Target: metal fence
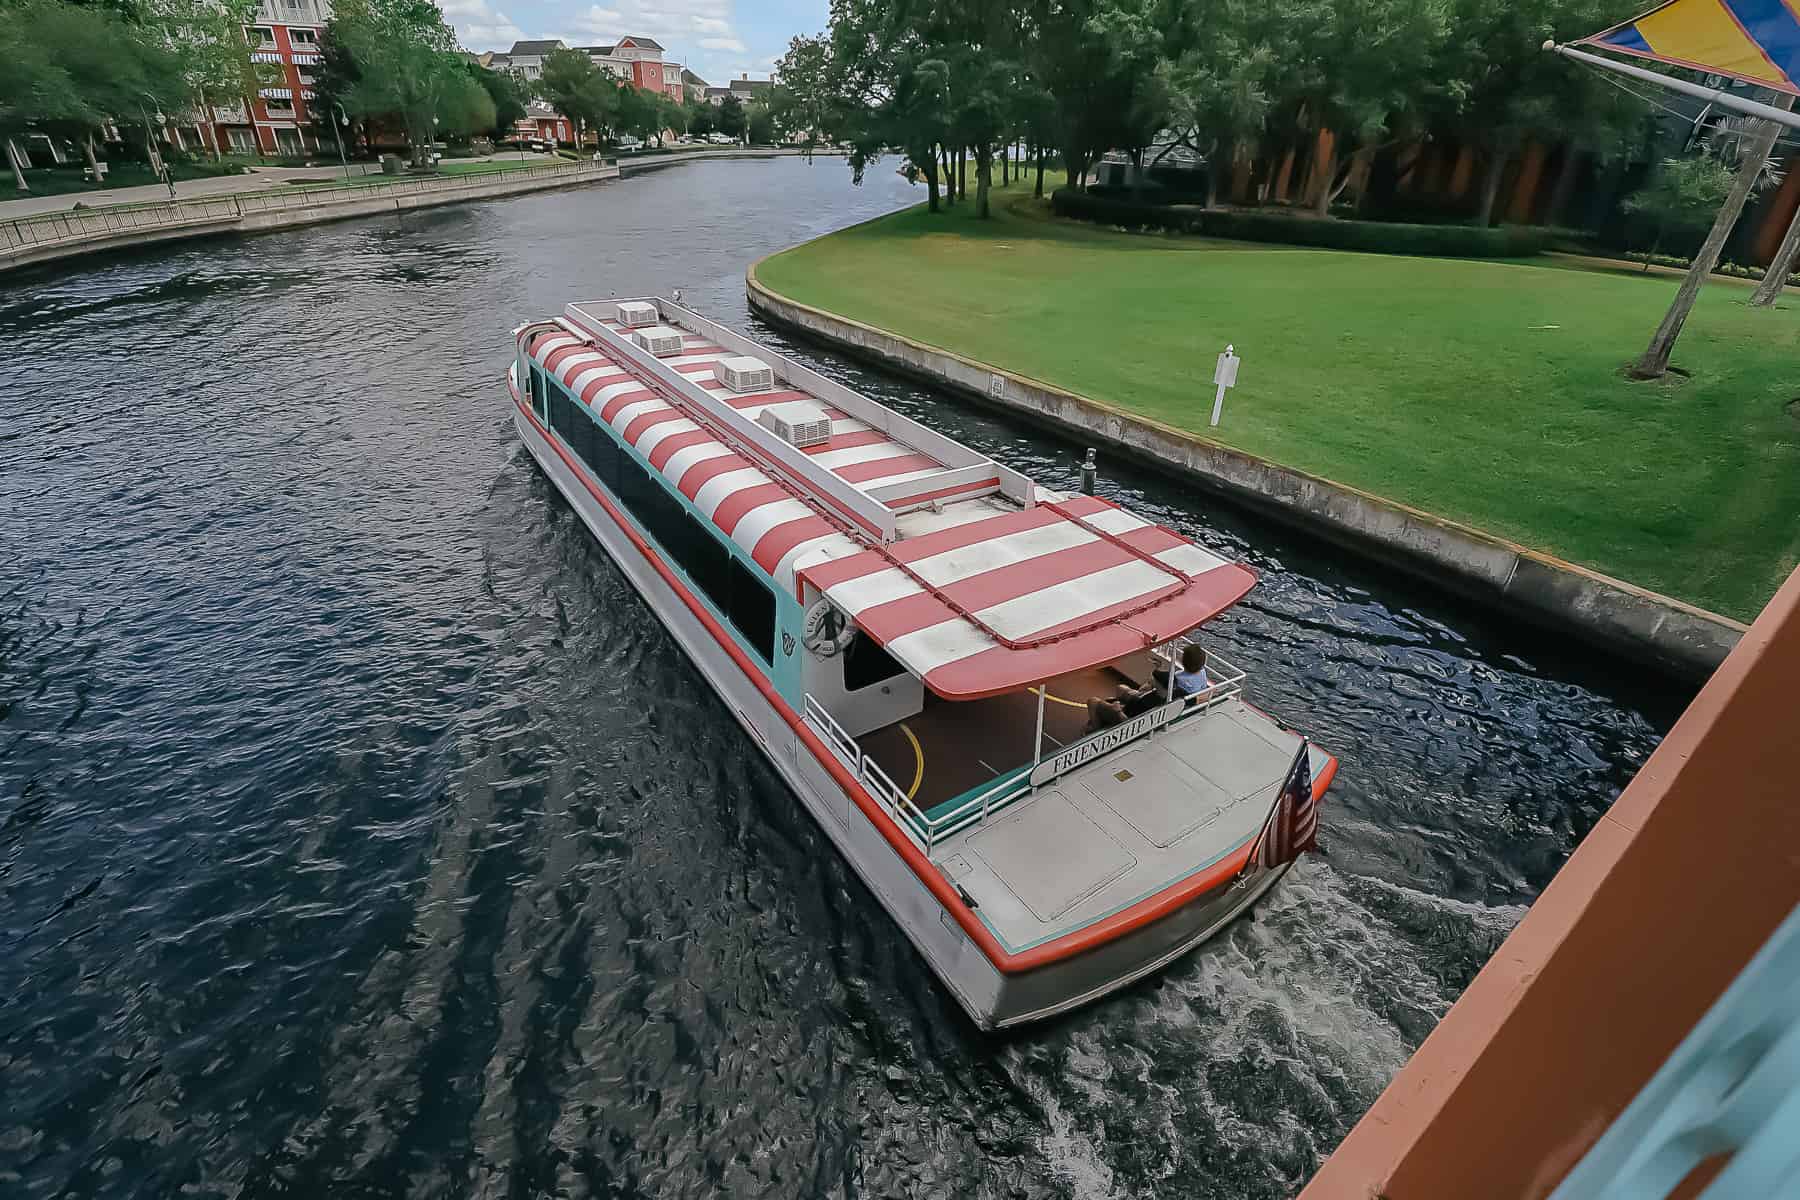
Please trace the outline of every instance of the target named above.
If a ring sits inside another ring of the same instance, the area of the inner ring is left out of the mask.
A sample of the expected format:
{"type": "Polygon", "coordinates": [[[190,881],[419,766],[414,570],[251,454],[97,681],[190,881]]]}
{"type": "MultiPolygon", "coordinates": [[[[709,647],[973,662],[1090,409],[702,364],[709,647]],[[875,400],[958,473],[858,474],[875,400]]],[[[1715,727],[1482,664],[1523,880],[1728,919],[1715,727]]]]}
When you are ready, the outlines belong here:
{"type": "Polygon", "coordinates": [[[524,165],[480,173],[422,178],[368,176],[366,182],[304,186],[273,190],[43,213],[0,223],[0,254],[23,249],[109,239],[128,234],[233,223],[255,215],[306,208],[318,208],[421,195],[449,195],[482,190],[485,185],[529,173],[535,180],[610,176],[615,168],[597,162],[572,162],[552,166],[524,165]]]}

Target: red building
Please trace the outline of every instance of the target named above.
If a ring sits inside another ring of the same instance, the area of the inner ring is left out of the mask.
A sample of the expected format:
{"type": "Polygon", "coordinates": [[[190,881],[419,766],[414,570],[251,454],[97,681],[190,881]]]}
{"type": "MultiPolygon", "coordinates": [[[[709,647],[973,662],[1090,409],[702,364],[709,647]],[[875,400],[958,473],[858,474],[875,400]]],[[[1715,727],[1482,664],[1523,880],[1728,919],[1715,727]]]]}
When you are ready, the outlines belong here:
{"type": "Polygon", "coordinates": [[[335,141],[330,135],[330,115],[312,111],[314,73],[320,64],[320,44],[330,13],[329,0],[262,0],[254,23],[245,27],[252,63],[267,77],[256,94],[235,106],[214,105],[210,115],[219,147],[230,152],[272,155],[335,154],[335,141]]]}

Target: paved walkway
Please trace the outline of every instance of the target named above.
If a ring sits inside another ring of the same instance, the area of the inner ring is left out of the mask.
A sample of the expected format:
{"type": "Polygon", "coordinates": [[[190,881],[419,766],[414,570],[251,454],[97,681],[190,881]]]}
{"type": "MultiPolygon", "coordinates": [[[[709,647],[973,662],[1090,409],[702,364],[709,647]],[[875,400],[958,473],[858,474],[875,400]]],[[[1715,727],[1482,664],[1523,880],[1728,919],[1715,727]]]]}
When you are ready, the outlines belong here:
{"type": "MultiPolygon", "coordinates": [[[[245,175],[210,177],[180,181],[175,185],[178,199],[260,191],[269,188],[284,188],[295,182],[330,182],[343,178],[343,168],[335,164],[322,164],[312,167],[259,167],[245,175]]],[[[162,183],[111,189],[0,201],[0,221],[43,213],[71,210],[79,203],[90,208],[116,204],[167,201],[169,192],[162,183]]],[[[509,162],[516,159],[528,163],[547,163],[559,161],[554,155],[535,154],[494,156],[509,162]]],[[[352,180],[362,174],[380,174],[377,164],[352,162],[348,167],[352,180]]],[[[474,162],[487,160],[448,158],[443,163],[474,162]]]]}

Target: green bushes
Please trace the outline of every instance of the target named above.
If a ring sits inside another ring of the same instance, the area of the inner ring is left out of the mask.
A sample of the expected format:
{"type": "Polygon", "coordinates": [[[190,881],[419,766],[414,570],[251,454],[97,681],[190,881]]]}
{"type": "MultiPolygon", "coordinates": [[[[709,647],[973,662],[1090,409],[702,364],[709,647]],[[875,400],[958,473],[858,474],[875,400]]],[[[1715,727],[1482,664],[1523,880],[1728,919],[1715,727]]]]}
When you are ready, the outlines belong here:
{"type": "Polygon", "coordinates": [[[1313,218],[1281,212],[1210,210],[1195,206],[1157,205],[1063,189],[1052,194],[1053,209],[1062,216],[1132,229],[1153,229],[1239,240],[1280,243],[1349,250],[1423,256],[1501,258],[1534,255],[1544,250],[1544,231],[1521,227],[1480,228],[1462,225],[1426,225],[1313,218]]]}

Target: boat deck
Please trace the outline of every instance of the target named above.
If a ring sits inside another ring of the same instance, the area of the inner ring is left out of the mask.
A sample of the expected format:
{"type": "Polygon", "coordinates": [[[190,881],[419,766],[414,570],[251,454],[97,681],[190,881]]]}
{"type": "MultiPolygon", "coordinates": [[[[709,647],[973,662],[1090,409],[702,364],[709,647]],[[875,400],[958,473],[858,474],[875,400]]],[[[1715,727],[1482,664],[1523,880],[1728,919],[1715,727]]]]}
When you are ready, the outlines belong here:
{"type": "MultiPolygon", "coordinates": [[[[948,702],[927,692],[924,711],[897,723],[862,736],[863,750],[904,789],[917,808],[932,816],[949,809],[952,802],[1032,765],[1037,703],[1034,691],[1016,691],[974,701],[948,702]]],[[[1096,697],[1114,697],[1122,686],[1137,686],[1130,674],[1110,665],[1066,674],[1048,682],[1045,712],[1045,753],[1052,753],[1087,734],[1087,700],[1096,697]]]]}
{"type": "MultiPolygon", "coordinates": [[[[932,860],[975,901],[979,915],[1013,952],[1065,934],[1146,898],[1241,849],[1259,834],[1302,739],[1236,697],[1046,783],[989,819],[943,839],[933,849],[932,860]]],[[[1314,774],[1324,770],[1331,757],[1315,747],[1311,751],[1314,774]]]]}

